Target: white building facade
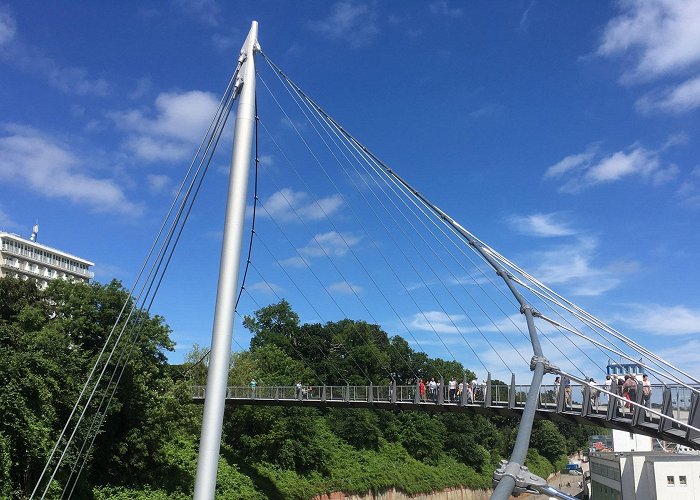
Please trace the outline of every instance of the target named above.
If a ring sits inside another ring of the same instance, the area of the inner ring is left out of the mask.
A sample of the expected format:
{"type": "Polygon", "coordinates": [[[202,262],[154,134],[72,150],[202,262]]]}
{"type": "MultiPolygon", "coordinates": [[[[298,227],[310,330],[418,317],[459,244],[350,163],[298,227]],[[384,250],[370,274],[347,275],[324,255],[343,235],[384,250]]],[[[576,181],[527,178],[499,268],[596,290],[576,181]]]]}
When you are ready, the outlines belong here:
{"type": "Polygon", "coordinates": [[[700,500],[700,456],[655,452],[624,452],[622,453],[591,453],[589,458],[590,464],[590,500],[700,500]]]}
{"type": "Polygon", "coordinates": [[[51,279],[61,279],[87,282],[94,277],[94,273],[89,270],[95,264],[87,260],[24,238],[12,233],[0,231],[0,277],[11,276],[26,280],[35,280],[41,289],[45,288],[51,279]]]}

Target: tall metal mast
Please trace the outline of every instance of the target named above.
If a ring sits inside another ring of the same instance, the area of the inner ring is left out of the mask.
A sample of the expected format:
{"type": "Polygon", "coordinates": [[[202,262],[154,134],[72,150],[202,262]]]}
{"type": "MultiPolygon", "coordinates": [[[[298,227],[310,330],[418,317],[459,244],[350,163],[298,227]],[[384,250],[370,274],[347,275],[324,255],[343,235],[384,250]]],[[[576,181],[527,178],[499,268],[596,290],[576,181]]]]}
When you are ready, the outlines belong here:
{"type": "Polygon", "coordinates": [[[233,330],[235,294],[237,290],[245,214],[247,190],[255,116],[255,95],[256,90],[255,71],[255,54],[259,49],[257,38],[258,23],[254,20],[241,50],[239,61],[241,65],[234,92],[240,93],[235,121],[233,147],[220,266],[210,357],[194,495],[195,500],[214,500],[215,493],[225,400],[233,330]]]}

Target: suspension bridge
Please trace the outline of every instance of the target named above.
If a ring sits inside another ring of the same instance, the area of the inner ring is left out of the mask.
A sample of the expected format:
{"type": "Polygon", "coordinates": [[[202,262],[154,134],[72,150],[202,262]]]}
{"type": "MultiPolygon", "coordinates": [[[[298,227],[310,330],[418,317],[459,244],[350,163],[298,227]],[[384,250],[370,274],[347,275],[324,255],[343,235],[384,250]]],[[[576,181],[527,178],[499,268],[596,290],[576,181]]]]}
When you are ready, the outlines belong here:
{"type": "MultiPolygon", "coordinates": [[[[432,395],[427,391],[422,394],[417,385],[350,386],[255,386],[228,386],[226,393],[226,404],[232,406],[245,405],[383,409],[395,411],[470,412],[487,416],[521,417],[530,389],[530,385],[516,385],[514,379],[510,385],[492,383],[489,377],[473,397],[451,394],[444,384],[432,395]]],[[[653,384],[651,388],[652,397],[648,406],[642,405],[641,392],[635,404],[613,392],[604,391],[584,385],[572,384],[569,402],[565,390],[558,391],[554,385],[542,385],[537,392],[537,417],[554,421],[593,425],[646,435],[660,440],[697,448],[700,444],[700,434],[693,429],[700,426],[697,398],[692,391],[678,385],[672,386],[653,384]]],[[[206,395],[206,386],[196,386],[192,388],[192,400],[202,404],[206,395]]]]}
{"type": "MultiPolygon", "coordinates": [[[[232,109],[237,104],[230,175],[207,385],[193,388],[193,401],[205,405],[194,496],[197,500],[214,498],[225,405],[267,405],[465,412],[520,417],[520,427],[510,459],[494,472],[494,500],[506,499],[512,493],[531,492],[566,498],[524,468],[534,417],[623,429],[700,449],[700,380],[569,300],[484,242],[390,167],[331,116],[261,50],[254,21],[215,116],[187,172],[131,290],[132,306],[124,307],[52,451],[32,496],[44,496],[70,449],[77,427],[90,420],[86,409],[97,406],[90,425],[96,435],[140,331],[135,312],[151,308],[197,198],[232,109]],[[442,375],[436,366],[419,367],[417,359],[402,359],[410,384],[396,382],[391,359],[403,356],[391,343],[379,351],[366,331],[358,331],[351,347],[328,338],[314,346],[315,352],[300,352],[291,338],[288,346],[300,360],[326,358],[335,380],[348,381],[340,361],[373,381],[353,347],[361,346],[388,383],[363,385],[339,384],[316,377],[318,386],[227,386],[232,343],[244,349],[233,337],[235,319],[273,295],[279,300],[292,295],[318,324],[331,324],[334,318],[360,317],[406,337],[419,353],[436,348],[457,363],[468,360],[488,375],[480,393],[458,399],[446,389],[444,378],[433,397],[424,397],[417,382],[429,372],[442,375]],[[654,379],[649,398],[645,384],[632,373],[633,382],[626,388],[592,382],[611,367],[635,366],[654,379]],[[545,374],[562,378],[558,388],[543,383],[545,374]],[[289,178],[273,178],[281,171],[297,180],[298,190],[289,187],[289,178]],[[282,165],[266,169],[265,156],[274,155],[282,165]],[[529,383],[516,385],[515,378],[530,370],[529,383]],[[247,195],[251,171],[254,175],[252,198],[247,195]],[[113,359],[117,364],[110,378],[106,368],[113,359]],[[492,372],[502,378],[511,384],[492,382],[492,372]],[[269,110],[276,110],[278,121],[266,119],[269,110]],[[246,231],[249,235],[246,256],[242,260],[246,231]],[[600,359],[617,360],[604,367],[600,359]]],[[[92,447],[88,434],[75,463],[92,447]]],[[[74,465],[67,484],[83,471],[74,465]]]]}

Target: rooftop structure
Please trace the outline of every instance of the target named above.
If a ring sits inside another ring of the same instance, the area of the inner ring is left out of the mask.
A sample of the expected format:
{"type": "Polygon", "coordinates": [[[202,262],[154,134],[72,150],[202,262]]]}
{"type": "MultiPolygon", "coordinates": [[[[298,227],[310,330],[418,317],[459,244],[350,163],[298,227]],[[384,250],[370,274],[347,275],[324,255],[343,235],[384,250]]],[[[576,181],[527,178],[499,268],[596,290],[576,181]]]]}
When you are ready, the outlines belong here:
{"type": "Polygon", "coordinates": [[[45,288],[50,280],[58,278],[67,280],[88,282],[95,275],[89,270],[95,263],[62,251],[35,242],[38,229],[36,225],[31,239],[26,239],[16,234],[0,231],[0,277],[11,276],[26,280],[32,279],[36,281],[40,288],[45,288]]]}
{"type": "Polygon", "coordinates": [[[606,499],[614,500],[627,498],[663,500],[667,499],[680,500],[700,498],[700,456],[673,454],[658,452],[629,452],[625,453],[591,453],[589,458],[590,464],[590,496],[591,500],[606,499]]]}

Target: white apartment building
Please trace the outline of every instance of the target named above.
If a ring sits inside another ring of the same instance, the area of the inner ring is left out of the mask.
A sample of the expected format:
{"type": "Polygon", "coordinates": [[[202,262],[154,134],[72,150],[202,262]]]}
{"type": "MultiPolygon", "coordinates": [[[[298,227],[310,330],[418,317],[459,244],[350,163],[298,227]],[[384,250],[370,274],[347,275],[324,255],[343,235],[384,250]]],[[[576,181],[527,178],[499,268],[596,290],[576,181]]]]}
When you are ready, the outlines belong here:
{"type": "Polygon", "coordinates": [[[700,500],[700,456],[658,452],[603,452],[590,454],[590,500],[700,500]]]}
{"type": "Polygon", "coordinates": [[[88,282],[95,275],[90,270],[94,263],[70,254],[38,243],[34,241],[23,238],[16,234],[0,231],[0,277],[11,276],[26,280],[32,279],[36,281],[41,288],[45,288],[50,280],[59,278],[67,280],[88,282]]]}

